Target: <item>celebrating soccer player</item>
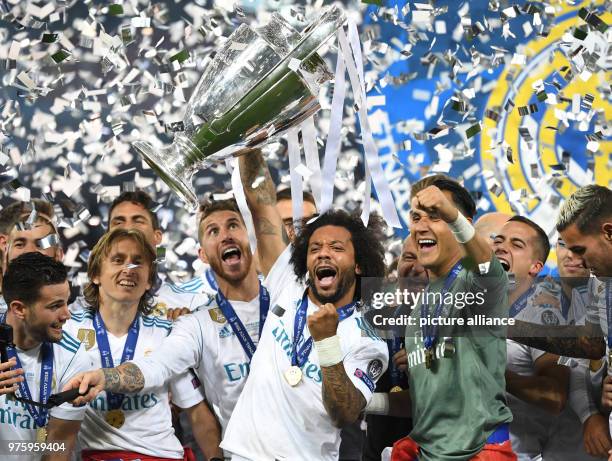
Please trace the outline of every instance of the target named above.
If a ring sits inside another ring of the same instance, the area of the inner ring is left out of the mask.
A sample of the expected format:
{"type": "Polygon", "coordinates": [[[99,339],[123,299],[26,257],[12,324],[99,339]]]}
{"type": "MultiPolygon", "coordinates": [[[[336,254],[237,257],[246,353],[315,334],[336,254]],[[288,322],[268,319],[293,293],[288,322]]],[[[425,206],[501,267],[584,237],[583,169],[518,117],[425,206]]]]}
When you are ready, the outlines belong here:
{"type": "MultiPolygon", "coordinates": [[[[150,315],[152,294],[151,289],[156,279],[154,251],[140,231],[117,228],[103,235],[91,253],[88,266],[89,283],[84,291],[88,307],[81,313],[75,313],[65,328],[85,344],[95,367],[111,368],[129,360],[145,357],[157,349],[172,327],[171,322],[150,315]]],[[[218,434],[209,434],[216,424],[214,418],[204,403],[200,388],[193,381],[190,373],[184,373],[165,384],[161,383],[145,392],[128,395],[118,392],[105,392],[89,403],[79,438],[85,460],[115,459],[120,458],[133,459],[143,456],[172,459],[183,459],[183,449],[172,428],[169,400],[169,390],[175,404],[188,410],[196,439],[205,454],[210,445],[215,445],[218,434]]]]}
{"type": "MultiPolygon", "coordinates": [[[[59,392],[73,375],[91,369],[91,362],[83,346],[74,336],[61,329],[70,316],[67,304],[69,293],[66,267],[61,263],[36,251],[15,257],[5,269],[3,291],[8,307],[7,314],[0,314],[0,323],[5,323],[13,329],[13,344],[7,346],[9,361],[1,364],[0,376],[0,442],[12,441],[45,442],[63,441],[65,450],[57,454],[56,459],[70,459],[86,408],[77,408],[68,403],[49,409],[45,406],[51,394],[59,392]],[[19,401],[15,396],[40,403],[44,406],[19,401]],[[7,371],[9,365],[14,371],[7,371]]],[[[29,454],[25,455],[13,459],[31,459],[29,454]]]]}
{"type": "MultiPolygon", "coordinates": [[[[509,444],[508,423],[512,417],[505,401],[504,377],[506,346],[499,327],[476,326],[442,330],[432,319],[469,319],[474,317],[505,318],[507,314],[507,278],[504,270],[485,239],[477,235],[470,222],[475,212],[475,204],[468,191],[455,181],[443,176],[435,176],[422,179],[413,186],[410,219],[411,236],[416,241],[418,261],[428,270],[430,283],[425,293],[441,295],[424,297],[410,314],[417,322],[407,328],[406,338],[410,399],[414,427],[410,435],[394,444],[393,459],[405,461],[452,459],[516,459],[509,444]],[[467,301],[460,309],[449,300],[461,298],[467,301]]],[[[395,407],[405,403],[404,392],[377,395],[368,410],[396,412],[395,407]]]]}

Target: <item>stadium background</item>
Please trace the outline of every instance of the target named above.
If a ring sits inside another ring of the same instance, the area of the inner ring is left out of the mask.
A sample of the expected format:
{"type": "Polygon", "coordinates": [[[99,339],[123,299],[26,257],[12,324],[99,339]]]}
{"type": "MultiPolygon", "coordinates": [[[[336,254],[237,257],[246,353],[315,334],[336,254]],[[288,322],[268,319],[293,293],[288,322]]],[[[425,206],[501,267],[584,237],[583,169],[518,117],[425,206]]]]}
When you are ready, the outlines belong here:
{"type": "MultiPolygon", "coordinates": [[[[504,1],[441,2],[385,1],[375,5],[345,0],[345,8],[358,21],[365,52],[369,115],[380,154],[401,218],[407,217],[409,185],[427,172],[440,171],[462,180],[478,201],[479,213],[496,210],[527,215],[543,226],[554,241],[554,224],[559,203],[584,183],[610,184],[610,67],[609,48],[610,34],[592,16],[608,24],[612,15],[605,11],[605,2],[508,2],[504,1]]],[[[309,15],[325,2],[251,1],[123,1],[121,15],[106,2],[18,2],[0,0],[0,59],[3,65],[0,92],[1,205],[44,195],[56,203],[68,249],[66,262],[82,275],[89,247],[104,230],[107,205],[121,190],[133,187],[146,189],[158,201],[165,235],[167,273],[176,281],[191,277],[195,252],[194,220],[128,146],[136,138],[169,143],[176,123],[215,45],[241,22],[265,22],[271,11],[278,11],[300,29],[309,15]],[[181,63],[176,69],[169,64],[178,53],[181,63]]],[[[360,206],[364,188],[358,125],[350,103],[345,106],[345,135],[336,178],[335,204],[349,209],[360,206]]],[[[286,143],[282,140],[268,147],[269,163],[277,182],[289,183],[286,143]]],[[[223,165],[198,174],[195,182],[197,193],[229,187],[229,177],[223,165]]],[[[332,89],[329,83],[321,94],[323,110],[316,117],[323,151],[332,89]]],[[[399,242],[408,230],[395,229],[396,241],[388,247],[390,260],[399,250],[399,242]]],[[[333,70],[335,57],[332,47],[326,58],[333,70]]]]}

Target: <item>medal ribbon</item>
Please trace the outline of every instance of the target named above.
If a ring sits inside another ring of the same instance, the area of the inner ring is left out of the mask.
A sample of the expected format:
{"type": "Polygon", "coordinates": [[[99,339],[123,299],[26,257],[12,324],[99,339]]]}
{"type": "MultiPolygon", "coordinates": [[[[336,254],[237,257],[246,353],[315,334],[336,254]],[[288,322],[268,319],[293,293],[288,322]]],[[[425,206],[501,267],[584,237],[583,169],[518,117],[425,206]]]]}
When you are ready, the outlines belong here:
{"type": "Polygon", "coordinates": [[[607,319],[607,327],[608,331],[607,340],[609,359],[609,363],[612,358],[611,352],[612,350],[612,295],[612,283],[607,277],[604,283],[605,285],[606,311],[607,319]]]}
{"type": "MultiPolygon", "coordinates": [[[[102,318],[98,310],[94,317],[93,322],[100,355],[103,368],[114,368],[114,364],[108,340],[107,332],[102,318]]],[[[120,363],[132,360],[134,356],[136,345],[138,338],[140,325],[139,321],[140,315],[138,312],[129,328],[120,363]]],[[[125,395],[106,391],[109,404],[109,410],[119,409],[125,395]]]]}
{"type": "Polygon", "coordinates": [[[513,318],[521,312],[525,308],[530,297],[534,294],[536,285],[534,283],[530,288],[517,299],[512,305],[509,312],[509,318],[513,318]]]}
{"type": "Polygon", "coordinates": [[[404,373],[397,367],[392,359],[393,356],[402,349],[402,344],[403,338],[398,337],[394,337],[393,339],[388,340],[390,351],[389,369],[390,375],[391,387],[401,386],[404,373]]]}
{"type": "MultiPolygon", "coordinates": [[[[441,301],[435,308],[433,313],[435,318],[440,316],[444,303],[444,298],[450,287],[457,277],[460,272],[463,268],[461,261],[459,261],[453,266],[444,283],[441,294],[441,301]]],[[[429,322],[422,327],[423,340],[425,348],[429,350],[433,349],[435,343],[437,339],[439,325],[428,325],[429,322]]],[[[421,317],[429,320],[430,316],[428,303],[421,303],[421,317]]],[[[426,300],[429,287],[429,285],[424,293],[426,300]]]]}
{"type": "Polygon", "coordinates": [[[564,318],[566,321],[568,318],[569,311],[571,304],[571,299],[567,297],[563,291],[563,289],[561,289],[561,311],[564,318]]]}
{"type": "MultiPolygon", "coordinates": [[[[303,296],[295,315],[294,324],[294,331],[291,355],[291,362],[292,366],[297,366],[301,368],[306,362],[313,345],[313,338],[311,337],[306,340],[298,350],[298,344],[302,341],[303,337],[304,328],[306,324],[308,303],[307,290],[303,296]]],[[[339,316],[339,322],[351,316],[355,309],[356,301],[336,309],[339,316]]]]}
{"type": "MultiPolygon", "coordinates": [[[[51,394],[51,386],[53,374],[53,347],[51,343],[47,342],[42,342],[41,349],[42,358],[41,362],[40,389],[39,402],[46,404],[51,394]]],[[[39,428],[43,428],[46,426],[49,412],[47,408],[37,407],[29,404],[25,404],[28,411],[39,428]]],[[[17,385],[21,397],[30,400],[34,400],[30,391],[27,381],[25,379],[17,385]]],[[[22,367],[19,357],[14,347],[8,345],[7,352],[9,359],[13,357],[17,360],[15,369],[23,368],[22,367]]],[[[0,318],[0,323],[4,323],[6,314],[3,314],[0,318]]]]}
{"type": "MultiPolygon", "coordinates": [[[[244,325],[239,318],[232,305],[222,293],[219,288],[212,270],[208,269],[206,272],[206,277],[210,285],[216,292],[216,301],[223,314],[227,320],[250,361],[257,348],[249,335],[244,325]]],[[[260,312],[259,319],[259,336],[261,336],[262,329],[267,316],[270,304],[270,297],[266,288],[259,281],[259,308],[260,312]]]]}

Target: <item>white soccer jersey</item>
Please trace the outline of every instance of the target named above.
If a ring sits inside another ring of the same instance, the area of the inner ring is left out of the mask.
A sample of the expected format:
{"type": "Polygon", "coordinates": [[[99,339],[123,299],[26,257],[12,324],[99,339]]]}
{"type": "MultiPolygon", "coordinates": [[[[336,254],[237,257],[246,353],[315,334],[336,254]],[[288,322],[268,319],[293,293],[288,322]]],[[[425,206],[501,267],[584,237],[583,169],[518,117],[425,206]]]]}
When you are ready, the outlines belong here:
{"type": "Polygon", "coordinates": [[[167,309],[174,308],[187,308],[191,311],[197,310],[200,306],[208,304],[210,298],[214,298],[216,292],[211,288],[204,275],[180,285],[174,285],[165,281],[157,292],[155,298],[156,305],[153,314],[165,317],[167,309]]]}
{"type": "MultiPolygon", "coordinates": [[[[251,363],[251,373],[232,415],[221,445],[223,449],[243,458],[256,461],[283,460],[337,460],[340,441],[340,430],[333,425],[323,405],[322,398],[322,373],[314,347],[303,367],[303,379],[296,387],[289,386],[283,374],[291,365],[290,357],[295,313],[304,293],[304,285],[296,280],[289,262],[290,247],[277,260],[265,281],[271,297],[271,308],[264,327],[259,345],[251,363]]],[[[372,386],[388,365],[388,353],[386,343],[379,339],[364,321],[360,313],[355,311],[351,316],[340,322],[337,333],[339,337],[344,357],[343,363],[347,374],[368,403],[374,390],[372,386]],[[367,375],[365,381],[357,376],[367,375]]],[[[318,308],[309,302],[308,315],[318,308]]],[[[304,341],[310,337],[307,326],[304,327],[304,341]]]]}
{"type": "MultiPolygon", "coordinates": [[[[202,392],[194,381],[192,375],[187,372],[163,385],[135,394],[126,394],[120,407],[125,416],[125,423],[119,428],[112,427],[105,419],[109,410],[106,392],[100,393],[88,406],[79,436],[79,445],[82,450],[120,450],[131,451],[150,456],[179,459],[183,458],[183,449],[175,434],[172,426],[168,392],[172,392],[172,401],[181,408],[188,408],[204,400],[202,392]]],[[[145,357],[157,349],[171,330],[172,323],[152,316],[140,316],[140,330],[135,350],[134,357],[145,357]]],[[[94,328],[92,311],[85,311],[79,314],[74,314],[65,327],[73,336],[77,336],[85,346],[95,368],[101,368],[102,365],[94,328]]],[[[114,365],[119,366],[127,335],[119,338],[107,333],[110,348],[114,365]]]]}
{"type": "MultiPolygon", "coordinates": [[[[553,415],[507,393],[508,403],[513,415],[513,420],[510,425],[512,446],[520,461],[534,459],[542,454],[544,460],[559,461],[566,459],[580,459],[586,461],[595,460],[586,454],[583,447],[581,422],[573,409],[573,405],[567,404],[561,415],[553,415]]],[[[586,287],[573,288],[571,302],[567,311],[567,318],[563,316],[561,299],[562,293],[560,284],[550,279],[539,280],[525,308],[515,317],[528,322],[551,325],[560,325],[584,323],[586,299],[586,287]]],[[[545,352],[507,339],[507,357],[508,369],[524,376],[535,376],[535,363],[545,352]]],[[[574,395],[575,403],[581,405],[590,405],[592,398],[586,393],[574,395]]],[[[582,370],[572,367],[570,371],[575,379],[582,370]]]]}
{"type": "MultiPolygon", "coordinates": [[[[166,313],[168,309],[181,308],[187,308],[194,311],[198,306],[188,304],[199,301],[200,297],[194,297],[192,293],[180,287],[168,282],[162,282],[159,288],[155,293],[153,300],[153,309],[150,315],[160,317],[166,320],[166,313]]],[[[81,313],[89,307],[83,296],[79,296],[69,307],[71,313],[81,313]]],[[[0,314],[2,308],[0,304],[0,314]]]]}
{"type": "Polygon", "coordinates": [[[611,304],[612,302],[612,292],[608,294],[612,289],[612,278],[605,278],[599,279],[595,277],[590,277],[588,285],[588,303],[586,317],[588,322],[596,325],[600,325],[603,334],[607,337],[608,333],[607,308],[612,308],[612,306],[607,306],[609,298],[611,304]]]}
{"type": "Polygon", "coordinates": [[[1,294],[0,297],[0,315],[6,313],[8,308],[8,307],[4,298],[1,294]]]}
{"type": "MultiPolygon", "coordinates": [[[[608,314],[609,316],[608,310],[612,309],[612,279],[609,277],[596,278],[592,276],[589,281],[588,288],[589,301],[587,309],[587,313],[586,317],[588,322],[600,325],[603,334],[606,340],[606,348],[607,352],[606,357],[609,357],[611,352],[608,344],[610,340],[609,335],[608,314]]],[[[612,412],[609,417],[609,429],[612,434],[612,412]]],[[[608,367],[608,375],[612,374],[612,370],[608,367]]]]}
{"type": "MultiPolygon", "coordinates": [[[[224,431],[249,373],[250,362],[236,335],[218,307],[213,297],[191,294],[191,297],[206,301],[195,313],[180,317],[175,323],[172,332],[164,341],[158,350],[149,356],[133,360],[142,371],[145,378],[145,388],[160,385],[172,376],[189,368],[194,368],[203,386],[207,401],[212,405],[224,431]]],[[[252,340],[256,346],[259,339],[259,296],[248,302],[244,302],[229,300],[252,340]]]]}
{"type": "MultiPolygon", "coordinates": [[[[53,373],[51,394],[60,392],[70,379],[78,373],[91,370],[92,365],[91,360],[84,347],[74,336],[64,331],[62,340],[58,343],[53,344],[53,373]]],[[[37,427],[25,404],[15,400],[12,395],[0,395],[0,444],[5,445],[4,441],[11,440],[18,440],[31,442],[36,440],[36,431],[37,427]]],[[[16,348],[33,401],[40,401],[41,345],[26,351],[16,348]]],[[[83,420],[85,412],[85,407],[78,408],[69,403],[65,403],[60,406],[51,409],[49,413],[51,417],[67,420],[83,420]]],[[[10,460],[31,460],[32,456],[24,455],[22,456],[11,456],[10,460]]]]}

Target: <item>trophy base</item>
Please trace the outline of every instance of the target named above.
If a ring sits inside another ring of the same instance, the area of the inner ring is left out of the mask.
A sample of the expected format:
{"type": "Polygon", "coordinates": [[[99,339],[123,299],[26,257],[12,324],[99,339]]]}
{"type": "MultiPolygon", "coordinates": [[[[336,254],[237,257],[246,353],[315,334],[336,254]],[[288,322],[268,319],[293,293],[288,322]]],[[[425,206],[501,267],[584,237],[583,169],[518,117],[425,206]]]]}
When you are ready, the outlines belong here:
{"type": "Polygon", "coordinates": [[[172,159],[177,157],[173,147],[157,149],[147,142],[141,141],[136,141],[131,144],[147,163],[164,182],[182,199],[192,212],[197,210],[199,203],[191,183],[191,173],[188,178],[176,173],[168,164],[172,163],[172,159]]]}

